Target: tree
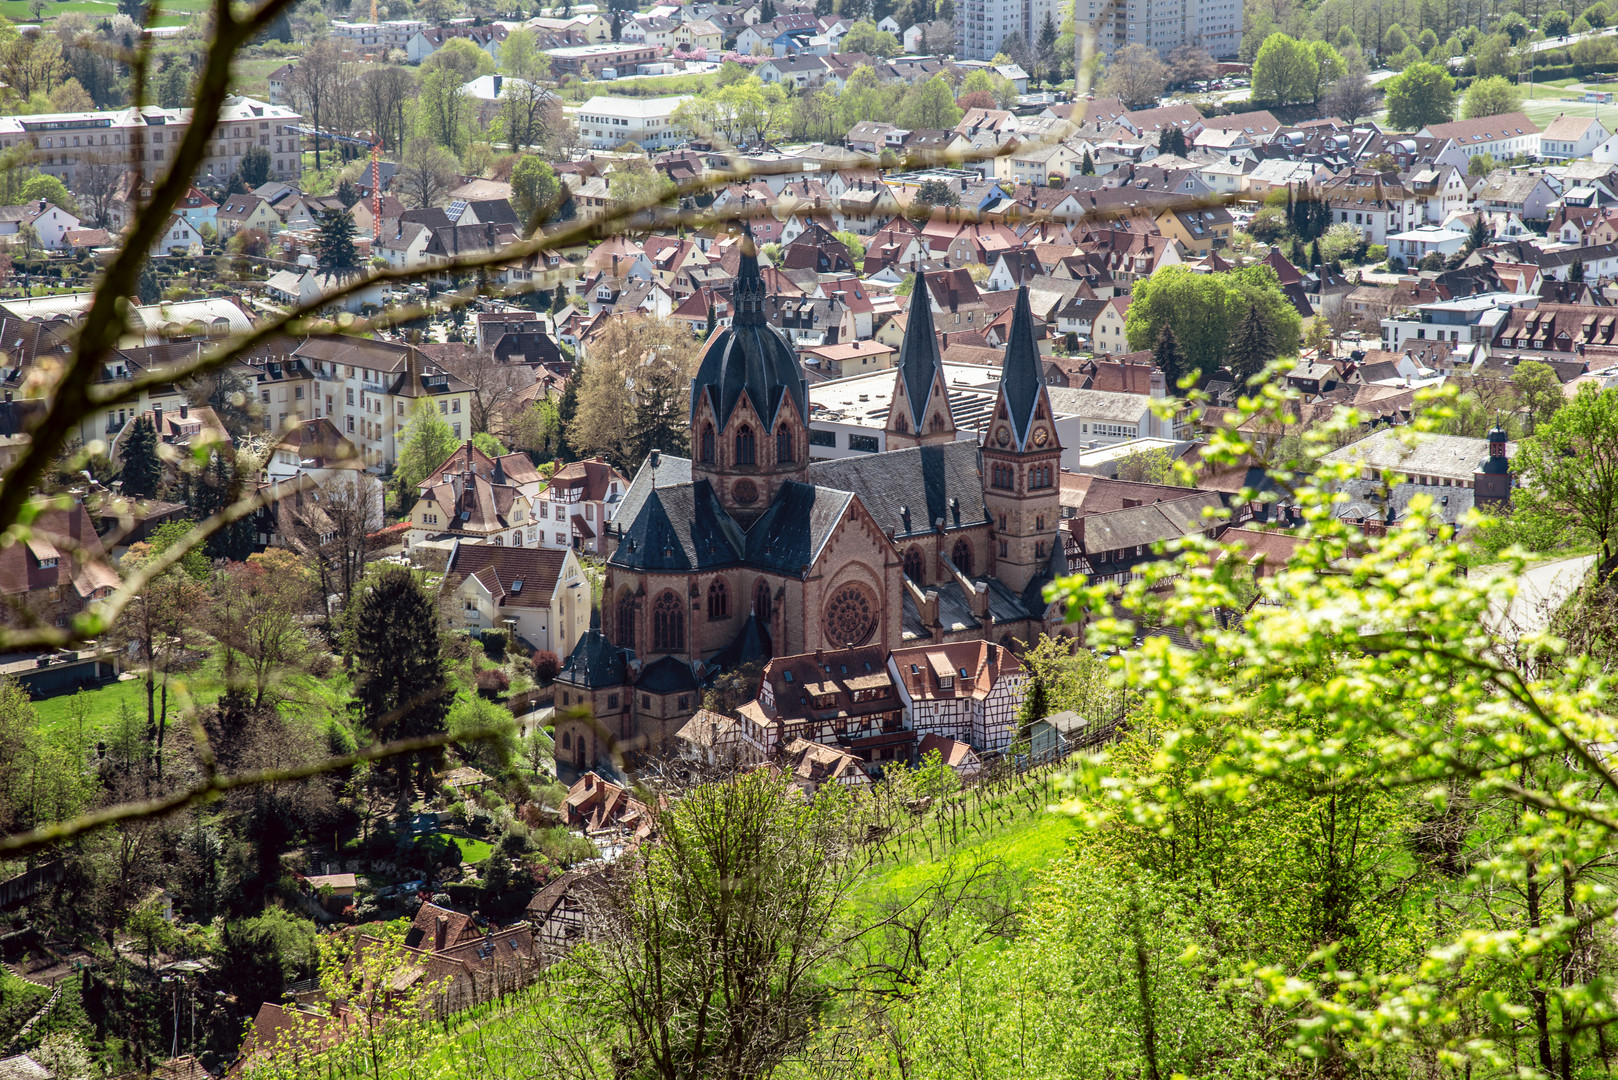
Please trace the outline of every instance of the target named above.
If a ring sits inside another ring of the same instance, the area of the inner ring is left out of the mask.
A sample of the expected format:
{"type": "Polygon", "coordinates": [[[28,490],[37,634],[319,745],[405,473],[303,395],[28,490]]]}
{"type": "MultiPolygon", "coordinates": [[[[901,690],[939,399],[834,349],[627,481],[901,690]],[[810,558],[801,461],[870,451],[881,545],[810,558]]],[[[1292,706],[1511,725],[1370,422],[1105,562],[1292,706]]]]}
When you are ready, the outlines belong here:
{"type": "Polygon", "coordinates": [[[30,177],[23,186],[22,199],[23,203],[43,201],[49,202],[71,213],[77,213],[78,203],[68,191],[64,183],[57,177],[43,174],[30,177]]]}
{"type": "Polygon", "coordinates": [[[231,562],[217,580],[214,635],[223,648],[226,683],[251,695],[251,709],[265,708],[273,687],[289,669],[298,668],[316,649],[304,620],[317,606],[316,579],[307,560],[290,550],[275,548],[248,557],[245,562],[231,562]],[[239,681],[238,671],[247,672],[239,681]]]}
{"type": "MultiPolygon", "coordinates": [[[[362,594],[354,623],[356,695],[367,730],[377,739],[411,738],[442,732],[452,695],[444,677],[438,614],[432,601],[407,567],[390,567],[377,574],[362,594]]],[[[418,783],[427,784],[440,755],[432,750],[396,757],[393,762],[401,810],[408,810],[408,795],[413,768],[418,783]]]]}
{"type": "MultiPolygon", "coordinates": [[[[1468,160],[1468,177],[1485,177],[1494,171],[1497,163],[1492,155],[1481,152],[1471,156],[1468,160]]],[[[1481,220],[1481,213],[1478,219],[1481,220]]]]}
{"type": "Polygon", "coordinates": [[[156,430],[151,418],[143,413],[135,417],[123,439],[119,453],[121,464],[120,473],[121,493],[131,498],[154,499],[163,481],[164,467],[158,455],[158,442],[156,430]]]}
{"type": "Polygon", "coordinates": [[[843,37],[840,47],[841,53],[857,53],[885,59],[898,55],[902,47],[898,39],[891,33],[878,29],[875,23],[867,19],[863,19],[854,23],[843,37]]]}
{"type": "Polygon", "coordinates": [[[589,1014],[613,1048],[609,1057],[638,1060],[647,1075],[768,1075],[809,1042],[826,1000],[822,974],[843,955],[848,937],[834,928],[857,868],[848,842],[847,795],[839,785],[824,785],[813,799],[788,799],[785,784],[760,769],[725,783],[702,786],[655,812],[660,839],[627,863],[615,889],[601,892],[596,914],[607,927],[598,949],[581,958],[583,977],[578,985],[591,987],[589,1014]]]}
{"type": "MultiPolygon", "coordinates": [[[[203,609],[205,598],[200,581],[209,571],[200,553],[192,552],[185,560],[151,579],[144,590],[126,610],[117,627],[116,637],[135,650],[137,658],[144,664],[147,702],[147,740],[155,748],[156,778],[161,779],[168,707],[168,683],[175,664],[196,643],[193,639],[197,612],[203,609]],[[157,694],[160,675],[162,690],[162,709],[158,709],[157,694]]],[[[150,541],[132,545],[121,563],[126,572],[134,572],[182,541],[189,529],[186,523],[172,522],[160,528],[150,541]]]]}
{"type": "Polygon", "coordinates": [[[504,73],[515,79],[527,81],[543,78],[548,73],[549,59],[539,48],[533,31],[524,26],[509,33],[501,44],[499,63],[504,73]]]}
{"type": "Polygon", "coordinates": [[[1163,128],[1159,135],[1157,147],[1159,155],[1169,155],[1186,156],[1188,150],[1183,130],[1178,127],[1170,125],[1163,128]]]}
{"type": "Polygon", "coordinates": [[[930,218],[936,207],[959,207],[959,194],[946,180],[928,179],[919,184],[910,206],[910,218],[923,221],[930,218]]]}
{"type": "Polygon", "coordinates": [[[1255,305],[1247,308],[1231,337],[1228,360],[1231,371],[1239,383],[1245,384],[1258,375],[1278,354],[1278,347],[1269,326],[1255,305]]]}
{"type": "Polygon", "coordinates": [[[1333,83],[1325,98],[1325,111],[1352,123],[1374,110],[1374,90],[1369,81],[1369,68],[1357,47],[1344,53],[1344,73],[1333,83]]]}
{"type": "Polygon", "coordinates": [[[1086,146],[1084,150],[1080,171],[1081,175],[1091,176],[1095,174],[1095,168],[1094,161],[1088,146],[1086,146]]]}
{"type": "Polygon", "coordinates": [[[536,80],[512,80],[503,85],[500,102],[500,118],[504,125],[507,141],[515,153],[531,147],[548,147],[556,145],[559,133],[566,124],[555,96],[536,80]]]}
{"type": "Polygon", "coordinates": [[[354,242],[356,228],[352,213],[348,210],[333,208],[323,213],[320,218],[315,245],[315,250],[318,267],[327,274],[340,278],[344,278],[357,272],[358,258],[354,242]]]}
{"type": "Polygon", "coordinates": [[[960,122],[963,112],[956,102],[953,92],[942,76],[935,76],[928,81],[911,86],[901,101],[899,115],[901,125],[914,129],[949,130],[960,122]]]}
{"type": "Polygon", "coordinates": [[[1559,38],[1567,35],[1572,20],[1568,12],[1558,9],[1545,14],[1542,18],[1540,24],[1547,38],[1559,38]]]}
{"type": "Polygon", "coordinates": [[[270,153],[266,148],[254,145],[248,148],[242,155],[235,175],[239,178],[245,190],[250,191],[268,182],[271,165],[270,153]]]}
{"type": "Polygon", "coordinates": [[[1588,383],[1581,385],[1578,393],[1537,426],[1533,434],[1520,443],[1512,465],[1521,482],[1512,490],[1516,513],[1524,517],[1562,525],[1593,541],[1599,549],[1597,576],[1603,582],[1618,569],[1618,390],[1600,390],[1588,383]]]}
{"type": "Polygon", "coordinates": [[[458,162],[448,150],[429,139],[419,137],[412,140],[407,148],[398,175],[401,196],[414,208],[426,208],[439,205],[458,181],[458,162]]]}
{"type": "MultiPolygon", "coordinates": [[[[459,154],[468,142],[467,126],[471,117],[472,101],[463,88],[466,81],[457,70],[449,66],[441,66],[423,72],[419,85],[416,114],[418,127],[428,139],[453,156],[459,154]]],[[[449,43],[464,42],[480,55],[488,58],[486,53],[462,39],[458,38],[449,43]]]]}
{"type": "Polygon", "coordinates": [[[1554,370],[1548,365],[1538,361],[1525,360],[1518,363],[1511,373],[1510,381],[1528,414],[1530,432],[1537,430],[1540,424],[1552,417],[1567,401],[1562,385],[1554,370]]]}
{"type": "Polygon", "coordinates": [[[315,566],[320,579],[319,595],[323,598],[336,596],[345,610],[350,606],[372,548],[371,535],[383,526],[383,496],[380,482],[362,472],[344,469],[318,484],[314,493],[318,498],[319,515],[295,515],[288,540],[292,547],[315,566]]]}
{"type": "Polygon", "coordinates": [[[1487,226],[1482,213],[1476,213],[1468,230],[1467,249],[1469,253],[1486,245],[1490,238],[1487,226]]]}
{"type": "Polygon", "coordinates": [[[1522,15],[1515,12],[1508,12],[1501,19],[1499,23],[1499,29],[1508,35],[1513,45],[1520,45],[1534,30],[1522,15]]]}
{"type": "Polygon", "coordinates": [[[1130,44],[1117,51],[1107,66],[1102,85],[1105,93],[1118,97],[1127,105],[1136,108],[1154,107],[1166,88],[1169,72],[1154,50],[1142,44],[1130,44]]]}
{"type": "Polygon", "coordinates": [[[532,386],[534,379],[532,370],[524,364],[503,361],[496,357],[492,349],[466,349],[453,358],[447,356],[440,365],[470,387],[471,428],[474,433],[487,433],[504,438],[507,434],[505,426],[512,419],[508,411],[517,392],[532,386]]]}
{"type": "MultiPolygon", "coordinates": [[[[356,87],[358,116],[381,140],[390,153],[398,154],[407,142],[407,107],[413,99],[416,79],[413,71],[401,65],[378,62],[367,66],[360,76],[356,87]]],[[[409,160],[400,154],[400,161],[409,160]]]]}
{"type": "Polygon", "coordinates": [[[1401,75],[1387,82],[1388,123],[1397,129],[1417,131],[1429,125],[1448,122],[1454,113],[1454,80],[1439,66],[1427,63],[1410,65],[1401,75]]]}
{"type": "Polygon", "coordinates": [[[242,442],[252,430],[264,426],[259,422],[262,414],[253,375],[238,368],[228,367],[206,372],[182,381],[180,388],[191,407],[209,407],[234,440],[242,442]]]}
{"type": "MultiPolygon", "coordinates": [[[[315,42],[306,48],[287,80],[287,88],[298,108],[307,118],[311,127],[324,131],[331,125],[332,116],[347,108],[343,100],[350,91],[353,73],[348,55],[337,37],[328,37],[315,42]]],[[[321,168],[321,141],[318,136],[313,138],[316,171],[321,168]]]]}
{"type": "Polygon", "coordinates": [[[1131,349],[1152,349],[1165,322],[1173,326],[1175,341],[1189,368],[1211,374],[1225,360],[1235,326],[1250,306],[1255,307],[1268,327],[1277,355],[1292,355],[1298,346],[1301,318],[1282,292],[1273,272],[1266,264],[1228,273],[1196,274],[1182,267],[1167,267],[1135,283],[1132,301],[1126,319],[1126,332],[1131,349]]]}
{"type": "Polygon", "coordinates": [[[1172,83],[1181,86],[1213,79],[1217,76],[1218,66],[1206,50],[1193,45],[1185,45],[1177,48],[1170,53],[1167,61],[1172,83]]]}
{"type": "Polygon", "coordinates": [[[1275,33],[1265,40],[1253,62],[1252,73],[1252,95],[1254,100],[1284,105],[1312,100],[1319,69],[1309,45],[1286,34],[1275,33]]]}
{"type": "Polygon", "coordinates": [[[602,455],[621,469],[633,470],[652,448],[680,454],[687,444],[689,416],[689,385],[699,358],[697,341],[684,329],[643,316],[632,315],[613,320],[594,335],[589,346],[590,361],[581,377],[576,367],[573,381],[578,381],[575,411],[566,428],[569,450],[581,457],[602,455]]]}
{"type": "Polygon", "coordinates": [[[1468,120],[1518,111],[1522,103],[1522,94],[1512,82],[1498,76],[1477,79],[1467,90],[1463,103],[1463,116],[1468,120]]]}
{"type": "Polygon", "coordinates": [[[435,402],[428,398],[419,398],[411,407],[400,440],[400,449],[395,476],[400,509],[407,512],[419,497],[418,486],[451,455],[459,444],[448,422],[440,413],[435,402]]]}
{"type": "Polygon", "coordinates": [[[1177,387],[1181,379],[1194,370],[1180,351],[1171,324],[1165,320],[1153,348],[1153,362],[1158,369],[1163,372],[1168,387],[1177,387]]]}

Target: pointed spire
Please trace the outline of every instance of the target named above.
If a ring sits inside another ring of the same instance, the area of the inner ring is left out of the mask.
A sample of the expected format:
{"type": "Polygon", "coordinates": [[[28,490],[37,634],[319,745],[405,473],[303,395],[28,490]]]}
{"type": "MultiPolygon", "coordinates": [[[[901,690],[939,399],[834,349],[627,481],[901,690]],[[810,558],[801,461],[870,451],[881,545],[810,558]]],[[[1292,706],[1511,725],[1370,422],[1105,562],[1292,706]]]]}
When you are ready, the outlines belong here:
{"type": "Polygon", "coordinates": [[[740,243],[741,259],[739,271],[733,287],[734,323],[738,325],[760,325],[764,323],[764,305],[766,289],[757,260],[757,248],[749,223],[744,222],[740,243]]]}
{"type": "Polygon", "coordinates": [[[1019,449],[1024,445],[1031,429],[1035,409],[1045,385],[1042,361],[1034,338],[1033,323],[1027,285],[1019,287],[1003,364],[1000,391],[1009,416],[1019,449]]]}
{"type": "Polygon", "coordinates": [[[923,430],[935,374],[941,371],[941,363],[930,305],[930,298],[924,275],[919,273],[915,277],[905,332],[900,352],[899,363],[913,430],[919,435],[923,430]]]}

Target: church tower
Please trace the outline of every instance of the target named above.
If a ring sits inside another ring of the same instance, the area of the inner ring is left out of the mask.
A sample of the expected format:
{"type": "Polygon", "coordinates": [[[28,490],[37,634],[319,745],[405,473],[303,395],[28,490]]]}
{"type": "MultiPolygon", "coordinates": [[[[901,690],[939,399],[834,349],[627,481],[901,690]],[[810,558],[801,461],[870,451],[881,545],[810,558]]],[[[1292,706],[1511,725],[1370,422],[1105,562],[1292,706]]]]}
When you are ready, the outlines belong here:
{"type": "Polygon", "coordinates": [[[732,290],[733,323],[710,338],[691,389],[692,480],[707,480],[727,512],[746,528],[766,510],[785,481],[801,479],[809,460],[809,416],[807,380],[792,348],[780,332],[768,324],[765,313],[766,287],[759,271],[756,246],[748,229],[741,240],[741,265],[732,290]]]}
{"type": "Polygon", "coordinates": [[[1019,288],[1000,381],[998,397],[982,450],[985,501],[993,524],[993,575],[1019,594],[1050,564],[1053,545],[1059,542],[1059,478],[1061,449],[1043,373],[1043,364],[1035,342],[1027,286],[1019,288]]]}
{"type": "Polygon", "coordinates": [[[900,353],[893,399],[885,428],[887,449],[897,449],[956,441],[956,433],[935,332],[928,290],[922,275],[917,275],[911,297],[908,319],[900,353]]]}

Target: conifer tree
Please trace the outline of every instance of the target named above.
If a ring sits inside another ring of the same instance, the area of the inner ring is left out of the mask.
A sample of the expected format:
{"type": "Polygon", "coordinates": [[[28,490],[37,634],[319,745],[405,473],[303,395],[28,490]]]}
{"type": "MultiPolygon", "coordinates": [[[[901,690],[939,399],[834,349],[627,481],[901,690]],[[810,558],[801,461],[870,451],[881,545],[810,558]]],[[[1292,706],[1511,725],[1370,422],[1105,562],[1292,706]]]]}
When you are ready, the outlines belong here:
{"type": "Polygon", "coordinates": [[[1310,255],[1311,259],[1311,264],[1318,272],[1323,265],[1322,253],[1320,241],[1317,237],[1313,242],[1310,255]]]}
{"type": "Polygon", "coordinates": [[[155,497],[163,479],[163,467],[157,452],[158,441],[155,426],[148,416],[141,414],[133,421],[120,449],[122,493],[131,498],[149,499],[155,497]]]}
{"type": "Polygon", "coordinates": [[[351,211],[334,209],[322,214],[316,241],[316,257],[319,268],[324,272],[340,278],[356,272],[358,260],[354,239],[357,231],[351,211]]]}
{"type": "Polygon", "coordinates": [[[1165,322],[1158,336],[1153,352],[1154,362],[1163,373],[1168,386],[1173,387],[1191,370],[1189,362],[1181,351],[1171,326],[1165,322]]]}
{"type": "MultiPolygon", "coordinates": [[[[365,725],[378,742],[442,734],[452,692],[445,679],[439,633],[439,613],[407,567],[394,567],[382,572],[362,597],[355,621],[356,692],[365,725]]],[[[418,782],[426,783],[442,753],[437,750],[390,758],[401,803],[408,808],[412,771],[418,782]]]]}
{"type": "Polygon", "coordinates": [[[1254,305],[1250,305],[1233,332],[1227,356],[1230,369],[1239,383],[1245,383],[1260,372],[1276,355],[1277,347],[1269,328],[1254,305]]]}
{"type": "Polygon", "coordinates": [[[1081,164],[1081,175],[1095,175],[1095,165],[1090,150],[1086,146],[1081,164]]]}

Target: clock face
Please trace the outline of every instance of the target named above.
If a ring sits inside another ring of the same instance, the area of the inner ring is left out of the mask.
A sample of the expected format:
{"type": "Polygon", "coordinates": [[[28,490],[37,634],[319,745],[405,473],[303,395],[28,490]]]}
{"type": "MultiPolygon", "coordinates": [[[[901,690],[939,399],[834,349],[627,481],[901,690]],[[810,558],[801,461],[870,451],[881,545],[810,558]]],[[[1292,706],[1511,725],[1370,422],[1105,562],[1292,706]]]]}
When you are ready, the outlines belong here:
{"type": "Polygon", "coordinates": [[[1008,445],[1010,441],[1010,433],[1008,427],[1002,426],[998,429],[995,437],[998,444],[1003,447],[1008,445]]]}
{"type": "Polygon", "coordinates": [[[1036,445],[1044,446],[1048,440],[1049,435],[1047,429],[1041,428],[1037,428],[1034,434],[1033,439],[1036,445]]]}

